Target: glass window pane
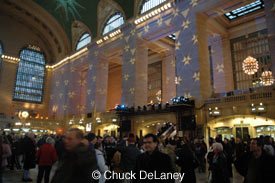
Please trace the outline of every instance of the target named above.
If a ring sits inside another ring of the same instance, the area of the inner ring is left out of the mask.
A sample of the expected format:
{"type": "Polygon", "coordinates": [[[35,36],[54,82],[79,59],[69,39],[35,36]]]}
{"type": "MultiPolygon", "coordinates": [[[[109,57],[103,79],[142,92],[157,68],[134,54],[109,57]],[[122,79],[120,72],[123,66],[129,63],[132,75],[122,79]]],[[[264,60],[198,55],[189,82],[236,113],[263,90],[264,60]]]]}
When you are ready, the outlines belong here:
{"type": "Polygon", "coordinates": [[[260,31],[249,34],[245,36],[238,37],[231,40],[231,49],[233,68],[235,74],[234,77],[236,89],[241,89],[239,90],[262,86],[261,77],[262,72],[266,70],[271,70],[272,62],[271,64],[270,57],[270,52],[260,48],[268,46],[268,37],[267,30],[265,29],[260,31]],[[257,59],[259,66],[259,67],[258,71],[254,74],[250,76],[244,73],[242,67],[243,60],[248,56],[249,55],[250,55],[257,59]]]}
{"type": "Polygon", "coordinates": [[[229,20],[233,20],[239,18],[237,17],[241,17],[245,15],[256,11],[264,8],[264,5],[263,0],[257,0],[253,2],[239,8],[233,10],[229,12],[224,14],[229,20]]]}
{"type": "Polygon", "coordinates": [[[124,18],[120,12],[116,12],[118,13],[113,14],[106,23],[104,27],[103,32],[102,34],[104,35],[119,27],[123,24],[124,24],[124,18]]]}
{"type": "Polygon", "coordinates": [[[141,9],[140,14],[142,14],[150,10],[166,1],[167,0],[144,0],[142,4],[142,5],[141,9]]]}
{"type": "Polygon", "coordinates": [[[86,33],[84,33],[80,38],[78,41],[76,48],[76,50],[78,50],[89,44],[91,42],[91,38],[90,34],[86,33]]]}
{"type": "Polygon", "coordinates": [[[16,100],[31,102],[40,103],[42,102],[43,89],[45,73],[45,58],[43,54],[43,53],[30,49],[26,48],[28,49],[23,49],[20,54],[20,61],[18,67],[15,87],[13,99],[16,100]]]}

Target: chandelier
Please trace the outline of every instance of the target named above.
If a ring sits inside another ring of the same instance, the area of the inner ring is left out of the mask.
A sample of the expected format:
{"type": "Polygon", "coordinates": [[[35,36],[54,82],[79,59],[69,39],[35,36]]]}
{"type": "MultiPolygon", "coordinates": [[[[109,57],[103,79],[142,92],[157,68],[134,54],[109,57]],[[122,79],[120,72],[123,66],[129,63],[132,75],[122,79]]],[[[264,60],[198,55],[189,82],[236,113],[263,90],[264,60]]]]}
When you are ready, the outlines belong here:
{"type": "Polygon", "coordinates": [[[254,58],[250,56],[249,56],[243,61],[242,66],[243,70],[245,74],[252,75],[257,72],[258,68],[259,68],[258,63],[258,61],[254,58]]]}
{"type": "Polygon", "coordinates": [[[261,79],[264,86],[270,86],[274,83],[274,79],[272,75],[272,72],[270,71],[264,71],[261,76],[261,79]]]}

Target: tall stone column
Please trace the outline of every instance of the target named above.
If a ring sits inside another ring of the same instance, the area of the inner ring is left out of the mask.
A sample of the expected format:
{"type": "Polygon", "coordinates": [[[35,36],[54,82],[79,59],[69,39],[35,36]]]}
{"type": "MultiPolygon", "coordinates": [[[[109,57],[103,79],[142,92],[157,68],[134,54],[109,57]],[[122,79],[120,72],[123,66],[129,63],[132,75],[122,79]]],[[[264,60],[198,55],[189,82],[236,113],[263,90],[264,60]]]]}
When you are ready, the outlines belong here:
{"type": "MultiPolygon", "coordinates": [[[[198,60],[199,64],[200,82],[200,96],[204,99],[202,100],[209,98],[213,92],[212,89],[210,82],[211,78],[210,71],[210,63],[208,59],[209,58],[208,43],[207,38],[208,40],[207,25],[207,21],[206,21],[208,17],[202,14],[197,14],[196,17],[196,22],[198,45],[198,60]]],[[[193,43],[195,38],[193,36],[193,43]]]]}
{"type": "Polygon", "coordinates": [[[77,116],[79,113],[80,108],[78,107],[80,103],[79,98],[80,98],[79,85],[78,81],[80,80],[80,76],[78,71],[76,67],[72,64],[68,64],[69,66],[69,76],[65,79],[69,82],[68,86],[68,90],[66,96],[66,101],[68,109],[68,114],[70,117],[74,115],[75,116],[77,116]]]}
{"type": "Polygon", "coordinates": [[[226,81],[225,90],[226,92],[233,91],[234,89],[233,68],[233,66],[231,54],[231,49],[230,40],[228,35],[222,35],[222,40],[223,57],[224,71],[225,83],[226,81]]]}
{"type": "Polygon", "coordinates": [[[109,65],[108,61],[104,56],[100,55],[99,58],[99,62],[96,67],[96,84],[95,103],[95,107],[97,112],[105,112],[106,110],[107,98],[108,80],[108,71],[109,65]]]}
{"type": "Polygon", "coordinates": [[[207,34],[207,17],[192,10],[192,5],[190,8],[189,3],[185,2],[185,1],[178,5],[182,11],[181,16],[176,17],[175,21],[182,25],[177,33],[176,48],[176,76],[180,78],[180,82],[177,86],[176,92],[177,96],[194,97],[197,102],[207,98],[211,96],[212,91],[210,81],[210,67],[209,60],[207,34]]]}
{"type": "Polygon", "coordinates": [[[135,70],[136,77],[135,84],[135,100],[134,102],[135,106],[142,106],[148,103],[147,99],[148,97],[148,50],[147,46],[139,41],[138,40],[138,44],[136,48],[135,61],[136,59],[135,70]]]}
{"type": "Polygon", "coordinates": [[[269,48],[271,56],[272,66],[271,71],[272,69],[273,76],[274,78],[275,72],[275,51],[274,53],[275,47],[275,26],[274,22],[275,18],[275,4],[274,0],[264,0],[264,2],[265,8],[264,6],[266,17],[266,23],[268,31],[269,48]]]}
{"type": "Polygon", "coordinates": [[[162,102],[164,103],[169,102],[169,100],[176,96],[176,92],[175,75],[175,57],[174,52],[170,51],[168,52],[166,52],[166,54],[163,59],[162,64],[162,102]]]}
{"type": "Polygon", "coordinates": [[[135,99],[135,82],[136,78],[135,71],[136,57],[135,59],[136,51],[136,33],[133,26],[128,26],[124,31],[123,39],[124,45],[122,56],[122,93],[121,102],[122,104],[130,106],[134,105],[135,99]]]}
{"type": "Polygon", "coordinates": [[[69,99],[68,94],[70,90],[69,87],[71,84],[69,80],[71,74],[70,69],[70,64],[66,64],[58,68],[55,68],[52,72],[51,82],[50,101],[50,106],[49,108],[51,116],[53,116],[57,119],[62,119],[67,116],[70,112],[68,111],[69,109],[69,99]]]}
{"type": "Polygon", "coordinates": [[[213,78],[214,84],[213,83],[214,93],[222,93],[234,90],[234,87],[232,65],[230,49],[230,42],[227,36],[222,36],[218,34],[214,34],[216,35],[209,36],[208,41],[211,48],[210,53],[211,54],[210,58],[212,61],[212,66],[211,64],[213,74],[213,78]]]}
{"type": "Polygon", "coordinates": [[[139,40],[136,32],[135,27],[129,26],[124,32],[123,40],[125,45],[123,50],[122,59],[122,104],[129,106],[129,107],[147,104],[147,85],[148,55],[148,49],[143,42],[139,40]]]}
{"type": "Polygon", "coordinates": [[[86,113],[91,113],[95,112],[95,105],[96,87],[97,80],[101,78],[97,78],[97,70],[99,62],[99,52],[97,47],[95,48],[90,48],[90,50],[88,54],[87,62],[88,62],[87,81],[87,88],[86,107],[86,113]],[[97,50],[95,51],[90,51],[92,50],[97,50]]]}
{"type": "Polygon", "coordinates": [[[226,83],[225,80],[224,64],[223,55],[223,51],[221,36],[219,35],[213,35],[215,36],[210,36],[208,39],[210,48],[211,48],[210,52],[211,56],[209,57],[210,59],[210,66],[212,69],[212,73],[213,75],[211,79],[213,79],[213,85],[214,93],[221,93],[225,92],[226,83]]]}

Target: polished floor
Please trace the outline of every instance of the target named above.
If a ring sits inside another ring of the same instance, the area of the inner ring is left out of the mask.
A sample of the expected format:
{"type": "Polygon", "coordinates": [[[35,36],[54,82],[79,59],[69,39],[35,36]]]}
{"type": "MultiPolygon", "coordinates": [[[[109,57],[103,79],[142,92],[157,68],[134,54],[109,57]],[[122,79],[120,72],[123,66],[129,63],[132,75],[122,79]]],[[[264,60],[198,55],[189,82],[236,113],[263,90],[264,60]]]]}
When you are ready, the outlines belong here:
{"type": "MultiPolygon", "coordinates": [[[[15,171],[7,170],[3,173],[3,183],[20,183],[22,178],[22,171],[14,170],[15,171]]],[[[196,172],[197,179],[197,183],[205,183],[209,182],[207,180],[208,174],[206,173],[200,173],[196,172]]],[[[234,169],[233,174],[233,179],[230,181],[233,183],[242,183],[243,181],[243,179],[234,169]]],[[[34,183],[35,181],[36,183],[36,178],[38,170],[36,169],[32,169],[30,173],[34,183]]],[[[56,166],[54,166],[51,173],[51,177],[54,173],[55,169],[56,166]]]]}

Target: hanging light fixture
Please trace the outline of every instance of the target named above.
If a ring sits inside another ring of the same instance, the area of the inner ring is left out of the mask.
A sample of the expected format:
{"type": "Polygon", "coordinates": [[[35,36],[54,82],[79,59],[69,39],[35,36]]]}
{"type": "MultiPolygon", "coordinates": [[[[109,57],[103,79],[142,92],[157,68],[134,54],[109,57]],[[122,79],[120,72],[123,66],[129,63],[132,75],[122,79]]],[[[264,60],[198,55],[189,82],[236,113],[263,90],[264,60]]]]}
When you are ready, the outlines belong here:
{"type": "Polygon", "coordinates": [[[274,79],[271,71],[264,71],[261,76],[261,79],[264,86],[270,86],[274,83],[274,79]]]}
{"type": "Polygon", "coordinates": [[[242,66],[243,70],[245,74],[251,75],[255,74],[258,70],[259,68],[258,61],[254,58],[250,56],[249,56],[243,61],[242,66]]]}

